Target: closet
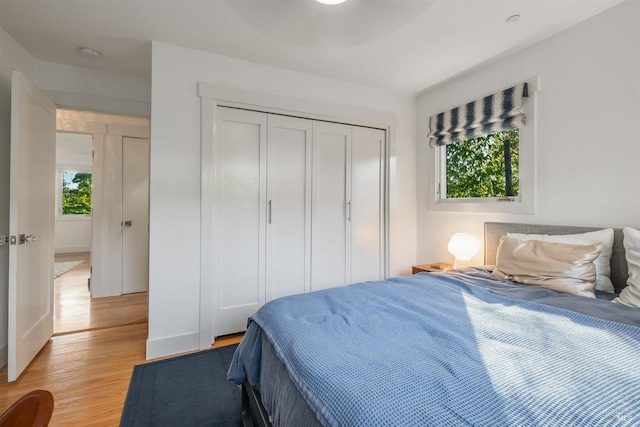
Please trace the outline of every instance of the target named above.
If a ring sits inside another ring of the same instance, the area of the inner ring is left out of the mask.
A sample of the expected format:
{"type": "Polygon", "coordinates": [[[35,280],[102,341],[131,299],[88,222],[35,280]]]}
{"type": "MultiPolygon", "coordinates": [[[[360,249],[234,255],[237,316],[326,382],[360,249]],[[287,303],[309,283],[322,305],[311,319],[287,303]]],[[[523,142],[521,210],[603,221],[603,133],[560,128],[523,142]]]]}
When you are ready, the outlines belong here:
{"type": "Polygon", "coordinates": [[[312,201],[312,254],[311,291],[370,280],[379,280],[384,276],[382,259],[383,189],[383,153],[385,132],[381,130],[324,122],[313,122],[312,201]]]}
{"type": "Polygon", "coordinates": [[[213,148],[213,265],[213,335],[218,336],[245,330],[247,319],[266,302],[279,297],[370,280],[380,280],[385,276],[384,223],[385,131],[383,130],[218,106],[215,112],[215,134],[213,148]]]}

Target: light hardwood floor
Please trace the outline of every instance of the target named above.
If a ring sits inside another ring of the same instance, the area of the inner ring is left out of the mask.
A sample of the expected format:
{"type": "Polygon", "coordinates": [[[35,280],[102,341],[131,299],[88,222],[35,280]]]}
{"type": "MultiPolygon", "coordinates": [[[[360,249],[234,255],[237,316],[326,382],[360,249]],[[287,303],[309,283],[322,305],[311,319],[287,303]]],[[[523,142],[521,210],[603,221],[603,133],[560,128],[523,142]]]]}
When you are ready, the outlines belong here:
{"type": "MultiPolygon", "coordinates": [[[[58,327],[64,331],[52,337],[16,382],[7,383],[7,367],[0,369],[0,412],[5,409],[26,392],[36,389],[45,389],[51,391],[54,397],[55,405],[50,427],[118,426],[134,365],[148,362],[145,358],[147,330],[147,323],[134,316],[130,317],[136,322],[125,324],[128,316],[123,316],[115,323],[107,313],[109,304],[97,304],[88,300],[88,320],[80,321],[72,303],[65,305],[62,292],[57,298],[62,302],[58,327]],[[63,329],[65,324],[76,324],[86,330],[78,332],[63,329]],[[76,318],[73,322],[66,323],[62,313],[70,313],[70,317],[76,318]]],[[[216,340],[215,347],[236,343],[241,339],[242,334],[216,340]]],[[[78,283],[82,274],[82,266],[58,279],[69,283],[75,275],[78,283]]],[[[123,301],[114,300],[113,305],[125,312],[137,312],[139,308],[129,310],[129,305],[123,301]]],[[[146,295],[144,300],[146,320],[146,295]]],[[[78,300],[77,304],[84,304],[83,300],[78,300]]],[[[86,276],[83,283],[86,289],[86,276]]]]}
{"type": "Polygon", "coordinates": [[[31,364],[14,383],[6,383],[6,367],[0,370],[0,407],[5,408],[23,394],[34,389],[47,389],[54,395],[54,410],[50,426],[118,426],[133,367],[137,364],[145,362],[145,341],[147,334],[147,324],[131,325],[64,335],[53,337],[45,346],[31,364]]]}
{"type": "MultiPolygon", "coordinates": [[[[55,402],[55,406],[50,426],[56,427],[94,426],[98,427],[118,426],[134,365],[148,362],[145,358],[145,343],[147,335],[147,324],[143,323],[56,336],[52,338],[16,382],[6,383],[6,367],[0,370],[0,408],[6,408],[24,393],[34,389],[45,389],[52,392],[55,402]]],[[[214,347],[237,343],[242,338],[241,334],[217,340],[214,347]]]]}
{"type": "Polygon", "coordinates": [[[80,331],[92,330],[138,323],[143,323],[147,321],[147,293],[145,292],[112,297],[96,298],[91,299],[88,284],[88,280],[90,276],[90,253],[73,253],[71,254],[56,254],[56,261],[71,261],[78,260],[83,262],[79,266],[54,280],[54,335],[80,331]]]}

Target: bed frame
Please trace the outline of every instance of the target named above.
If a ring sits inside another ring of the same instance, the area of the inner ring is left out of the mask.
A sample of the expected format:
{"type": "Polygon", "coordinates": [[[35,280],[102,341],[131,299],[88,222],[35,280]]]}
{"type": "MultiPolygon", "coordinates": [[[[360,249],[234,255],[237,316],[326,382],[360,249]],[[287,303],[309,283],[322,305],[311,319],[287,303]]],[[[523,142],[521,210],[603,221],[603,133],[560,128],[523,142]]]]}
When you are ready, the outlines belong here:
{"type": "MultiPolygon", "coordinates": [[[[496,255],[501,236],[509,232],[516,233],[539,234],[571,234],[582,233],[600,230],[606,227],[558,226],[552,225],[490,222],[484,222],[484,257],[485,265],[495,265],[496,255]]],[[[259,393],[250,386],[246,379],[242,386],[242,404],[243,426],[248,427],[271,427],[269,417],[261,401],[259,393]]],[[[611,278],[617,294],[626,286],[628,275],[627,266],[623,244],[623,236],[622,229],[614,228],[614,241],[612,249],[611,266],[611,278]]]]}
{"type": "Polygon", "coordinates": [[[245,378],[242,385],[242,421],[244,427],[271,427],[268,414],[262,403],[259,392],[257,392],[249,383],[245,378]]]}

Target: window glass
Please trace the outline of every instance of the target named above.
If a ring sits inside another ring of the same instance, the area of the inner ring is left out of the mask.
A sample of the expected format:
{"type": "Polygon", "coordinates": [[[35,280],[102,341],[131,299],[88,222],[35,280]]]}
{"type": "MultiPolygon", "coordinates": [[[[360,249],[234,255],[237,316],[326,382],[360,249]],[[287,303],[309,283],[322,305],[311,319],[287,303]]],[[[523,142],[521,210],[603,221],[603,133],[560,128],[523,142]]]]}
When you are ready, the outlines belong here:
{"type": "Polygon", "coordinates": [[[62,215],[91,215],[91,198],[92,174],[90,173],[65,170],[62,173],[62,215]]]}
{"type": "Polygon", "coordinates": [[[519,171],[519,129],[515,128],[510,130],[498,132],[458,142],[443,147],[445,165],[441,179],[440,190],[440,199],[464,199],[513,198],[519,196],[520,192],[519,171]]]}

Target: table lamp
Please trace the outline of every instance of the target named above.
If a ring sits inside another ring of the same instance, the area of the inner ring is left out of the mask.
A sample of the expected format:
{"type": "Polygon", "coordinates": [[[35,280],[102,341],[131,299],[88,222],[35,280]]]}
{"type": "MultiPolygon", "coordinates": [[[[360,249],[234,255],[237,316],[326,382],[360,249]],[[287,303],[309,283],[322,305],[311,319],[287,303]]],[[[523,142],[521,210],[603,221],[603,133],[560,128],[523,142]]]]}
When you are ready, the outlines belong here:
{"type": "Polygon", "coordinates": [[[463,267],[471,265],[470,260],[479,252],[480,244],[477,238],[469,233],[454,233],[448,243],[448,251],[455,257],[453,267],[456,268],[463,267]]]}

